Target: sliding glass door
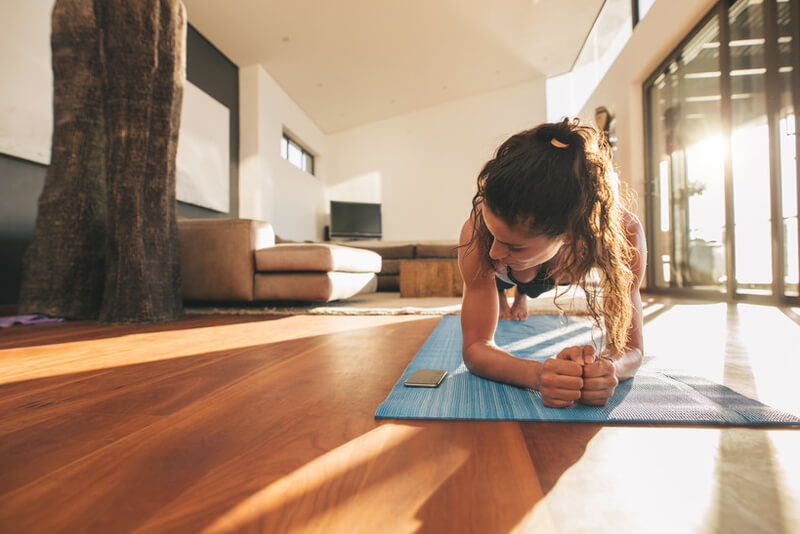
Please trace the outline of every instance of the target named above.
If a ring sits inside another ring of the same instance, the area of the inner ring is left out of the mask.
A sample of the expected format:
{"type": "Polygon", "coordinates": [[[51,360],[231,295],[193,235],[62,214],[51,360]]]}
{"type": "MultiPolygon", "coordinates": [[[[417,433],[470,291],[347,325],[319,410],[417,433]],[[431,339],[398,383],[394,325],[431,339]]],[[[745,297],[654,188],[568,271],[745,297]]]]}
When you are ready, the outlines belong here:
{"type": "Polygon", "coordinates": [[[649,287],[740,298],[781,301],[798,295],[798,235],[797,138],[794,119],[797,79],[797,1],[743,0],[719,4],[645,84],[648,175],[648,238],[650,245],[649,287]]]}
{"type": "Polygon", "coordinates": [[[650,242],[650,262],[657,268],[656,284],[662,287],[697,288],[724,291],[727,274],[725,270],[725,238],[724,155],[720,120],[719,27],[717,16],[713,18],[688,41],[679,55],[662,71],[649,88],[648,99],[652,123],[650,139],[650,174],[655,193],[651,207],[653,231],[650,242]]]}

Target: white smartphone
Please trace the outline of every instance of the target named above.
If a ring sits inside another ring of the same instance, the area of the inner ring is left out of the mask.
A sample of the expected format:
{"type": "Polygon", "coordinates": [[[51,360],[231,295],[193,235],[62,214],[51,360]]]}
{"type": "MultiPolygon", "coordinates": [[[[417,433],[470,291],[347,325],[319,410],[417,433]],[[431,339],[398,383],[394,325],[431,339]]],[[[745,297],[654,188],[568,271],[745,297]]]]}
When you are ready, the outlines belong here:
{"type": "Polygon", "coordinates": [[[416,371],[404,382],[405,386],[416,387],[436,387],[441,383],[447,372],[446,370],[426,369],[420,369],[416,371]]]}

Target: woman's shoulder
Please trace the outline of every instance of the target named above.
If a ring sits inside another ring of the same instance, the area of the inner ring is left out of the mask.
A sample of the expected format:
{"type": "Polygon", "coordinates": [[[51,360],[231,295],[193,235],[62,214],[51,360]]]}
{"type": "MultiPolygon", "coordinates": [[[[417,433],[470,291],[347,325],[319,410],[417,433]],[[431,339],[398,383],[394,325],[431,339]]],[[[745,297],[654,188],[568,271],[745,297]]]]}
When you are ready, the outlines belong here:
{"type": "Polygon", "coordinates": [[[468,284],[472,281],[482,278],[492,271],[486,259],[487,256],[484,243],[482,243],[477,231],[474,216],[471,216],[463,223],[459,238],[458,259],[459,267],[461,271],[462,277],[468,284]]]}
{"type": "Polygon", "coordinates": [[[645,238],[643,225],[638,217],[631,211],[623,207],[623,215],[622,213],[623,224],[629,241],[636,249],[645,246],[645,238]]]}

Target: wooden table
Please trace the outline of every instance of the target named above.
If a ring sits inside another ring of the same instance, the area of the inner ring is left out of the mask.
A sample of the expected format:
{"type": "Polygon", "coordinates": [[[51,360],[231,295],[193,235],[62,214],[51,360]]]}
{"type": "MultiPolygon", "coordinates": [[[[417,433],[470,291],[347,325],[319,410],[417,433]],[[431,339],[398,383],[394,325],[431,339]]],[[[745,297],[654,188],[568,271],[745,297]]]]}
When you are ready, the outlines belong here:
{"type": "Polygon", "coordinates": [[[399,267],[399,284],[401,297],[447,297],[462,296],[463,282],[457,260],[416,259],[401,261],[399,267]]]}
{"type": "MultiPolygon", "coordinates": [[[[440,319],[420,316],[325,316],[267,317],[195,316],[169,325],[107,326],[87,321],[0,330],[0,533],[87,532],[160,532],[479,533],[539,532],[568,533],[800,533],[800,431],[789,429],[511,422],[375,420],[373,413],[440,319]]],[[[645,302],[645,339],[648,356],[723,383],[780,409],[799,411],[800,331],[796,312],[763,306],[674,303],[663,299],[645,302]]]]}

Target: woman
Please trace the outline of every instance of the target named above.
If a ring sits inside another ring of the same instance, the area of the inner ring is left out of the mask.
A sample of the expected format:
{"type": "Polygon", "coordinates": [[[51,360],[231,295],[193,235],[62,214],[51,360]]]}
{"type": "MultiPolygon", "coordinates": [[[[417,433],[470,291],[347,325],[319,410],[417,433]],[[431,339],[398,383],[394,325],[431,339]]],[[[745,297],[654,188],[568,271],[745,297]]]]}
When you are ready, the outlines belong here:
{"type": "Polygon", "coordinates": [[[643,348],[640,288],[647,256],[643,230],[637,218],[622,206],[612,183],[610,148],[598,131],[575,120],[546,124],[517,134],[505,141],[481,171],[470,217],[463,226],[460,237],[459,264],[465,284],[462,306],[463,361],[469,370],[480,377],[538,390],[546,407],[568,407],[576,401],[591,405],[605,405],[620,381],[633,377],[642,360],[643,348]],[[544,362],[515,358],[492,343],[498,318],[527,319],[527,298],[562,284],[581,287],[586,293],[590,313],[598,326],[605,326],[606,349],[598,357],[593,346],[571,346],[544,362]],[[517,285],[517,294],[510,309],[505,296],[505,288],[517,285]],[[599,283],[586,283],[592,271],[599,277],[599,283]]]}

